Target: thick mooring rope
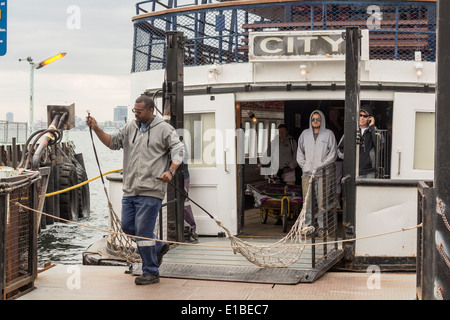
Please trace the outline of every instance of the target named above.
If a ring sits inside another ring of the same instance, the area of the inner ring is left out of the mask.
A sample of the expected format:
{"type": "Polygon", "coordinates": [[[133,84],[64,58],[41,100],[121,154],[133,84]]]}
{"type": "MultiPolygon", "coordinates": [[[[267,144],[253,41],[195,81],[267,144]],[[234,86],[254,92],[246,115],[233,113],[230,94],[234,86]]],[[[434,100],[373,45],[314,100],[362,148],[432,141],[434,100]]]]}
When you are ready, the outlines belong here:
{"type": "MultiPolygon", "coordinates": [[[[304,227],[307,207],[311,198],[310,193],[311,187],[309,187],[303,207],[297,219],[289,232],[285,237],[274,243],[266,245],[258,245],[250,243],[232,235],[228,228],[225,227],[222,222],[216,219],[208,213],[218,226],[224,230],[231,243],[231,246],[221,245],[212,245],[197,243],[197,244],[140,237],[126,234],[122,231],[120,221],[110,201],[106,186],[104,184],[104,190],[108,203],[108,208],[110,213],[111,229],[108,230],[57,217],[52,215],[26,206],[18,202],[11,202],[14,204],[34,212],[48,216],[55,219],[103,232],[108,233],[110,245],[108,248],[109,253],[116,256],[133,263],[137,262],[141,262],[135,243],[137,239],[165,242],[170,244],[212,247],[231,248],[235,254],[239,253],[243,256],[250,262],[258,266],[268,268],[288,267],[300,259],[304,249],[309,246],[335,244],[349,242],[383,236],[395,233],[402,232],[422,227],[422,224],[402,229],[369,236],[349,239],[315,243],[306,243],[306,235],[315,229],[312,227],[304,227]]],[[[310,178],[309,186],[311,186],[313,177],[310,178]]],[[[119,171],[120,170],[113,170],[107,173],[119,171]]],[[[191,199],[190,199],[194,204],[199,205],[191,199]]]]}
{"type": "MultiPolygon", "coordinates": [[[[300,245],[296,244],[286,245],[278,245],[279,248],[289,247],[304,246],[311,246],[351,242],[356,241],[363,240],[380,237],[421,228],[424,224],[419,224],[411,227],[407,227],[395,230],[377,234],[354,238],[348,239],[331,241],[316,243],[305,243],[300,245]]],[[[21,207],[32,212],[50,217],[60,221],[74,224],[83,227],[90,229],[107,233],[114,233],[114,231],[88,225],[74,221],[55,216],[32,208],[22,204],[16,201],[10,201],[11,205],[16,205],[21,207]]],[[[133,236],[134,235],[125,234],[126,236],[135,239],[132,241],[141,240],[145,240],[162,242],[170,244],[178,245],[197,246],[202,247],[225,248],[239,248],[239,246],[221,245],[213,244],[191,243],[181,242],[169,240],[164,240],[153,238],[133,236]]],[[[258,248],[263,248],[268,246],[266,245],[253,245],[253,247],[258,248]]]]}
{"type": "MultiPolygon", "coordinates": [[[[224,226],[222,222],[216,219],[205,209],[197,203],[186,194],[185,190],[181,190],[171,182],[169,183],[187,198],[201,209],[223,229],[231,243],[231,247],[235,255],[239,253],[250,262],[258,266],[266,268],[278,268],[287,267],[298,261],[301,257],[306,246],[333,244],[357,240],[356,238],[343,240],[308,244],[306,241],[307,234],[314,231],[314,227],[305,227],[306,212],[311,200],[311,188],[315,173],[314,171],[309,180],[307,193],[300,213],[294,224],[286,236],[274,243],[266,245],[255,245],[241,239],[232,235],[228,228],[224,226]]],[[[91,138],[100,174],[99,176],[64,190],[45,195],[48,196],[68,191],[101,177],[102,182],[107,200],[111,225],[111,230],[103,230],[99,228],[94,229],[104,231],[108,233],[110,246],[107,247],[108,253],[133,263],[142,261],[137,251],[136,242],[136,238],[154,241],[160,241],[179,244],[187,244],[178,242],[132,236],[124,233],[121,228],[121,223],[111,203],[103,177],[104,175],[101,170],[91,132],[91,138]]],[[[68,222],[82,225],[82,224],[50,215],[25,206],[16,201],[14,204],[28,209],[35,212],[68,222]]],[[[408,230],[422,226],[417,224],[417,226],[383,234],[384,235],[396,232],[408,230]]],[[[188,245],[205,246],[202,244],[190,244],[188,245]]],[[[122,169],[106,172],[108,173],[120,171],[122,169]]],[[[364,237],[358,239],[368,238],[370,237],[364,237]]]]}

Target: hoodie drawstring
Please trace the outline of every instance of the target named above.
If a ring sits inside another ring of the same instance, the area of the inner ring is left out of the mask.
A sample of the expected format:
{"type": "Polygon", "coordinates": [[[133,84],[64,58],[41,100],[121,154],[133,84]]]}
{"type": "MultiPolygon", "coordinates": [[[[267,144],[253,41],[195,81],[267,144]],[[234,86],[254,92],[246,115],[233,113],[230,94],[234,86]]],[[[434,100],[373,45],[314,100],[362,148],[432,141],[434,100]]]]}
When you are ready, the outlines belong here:
{"type": "Polygon", "coordinates": [[[138,129],[136,129],[132,142],[134,144],[136,136],[138,132],[138,129]]]}
{"type": "MultiPolygon", "coordinates": [[[[136,129],[132,142],[134,145],[136,137],[139,130],[140,129],[136,129]]],[[[148,148],[149,146],[150,132],[150,128],[148,131],[147,146],[148,148]]]]}

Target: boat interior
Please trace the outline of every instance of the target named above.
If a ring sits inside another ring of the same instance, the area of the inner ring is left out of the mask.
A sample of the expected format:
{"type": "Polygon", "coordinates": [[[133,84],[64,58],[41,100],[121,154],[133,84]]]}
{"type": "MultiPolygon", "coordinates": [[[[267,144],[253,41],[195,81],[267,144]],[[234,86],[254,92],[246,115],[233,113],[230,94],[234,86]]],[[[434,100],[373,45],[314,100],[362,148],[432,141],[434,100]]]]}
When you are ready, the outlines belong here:
{"type": "MultiPolygon", "coordinates": [[[[276,212],[269,215],[266,221],[261,220],[262,211],[253,194],[249,190],[249,185],[260,185],[268,182],[271,177],[266,175],[262,175],[257,163],[267,149],[271,141],[277,134],[277,127],[282,123],[286,125],[290,136],[297,142],[302,131],[309,127],[309,118],[312,111],[319,110],[323,112],[326,118],[326,127],[335,133],[336,143],[342,138],[344,127],[344,100],[297,100],[290,101],[241,102],[241,127],[246,134],[244,179],[242,188],[245,192],[244,213],[240,220],[241,225],[239,236],[244,237],[269,237],[273,238],[284,237],[294,222],[293,219],[288,219],[288,229],[284,231],[276,212]]],[[[388,138],[392,135],[391,129],[393,105],[392,101],[362,101],[361,105],[368,106],[372,109],[375,119],[377,129],[388,138]]],[[[377,178],[389,179],[389,166],[391,153],[389,139],[380,152],[380,158],[377,164],[377,178]]],[[[338,221],[342,221],[342,205],[341,194],[338,192],[338,221]]],[[[296,167],[296,185],[301,191],[301,167],[296,167]]],[[[338,185],[341,177],[338,172],[336,179],[338,185]]],[[[341,189],[337,188],[337,192],[341,189]]]]}

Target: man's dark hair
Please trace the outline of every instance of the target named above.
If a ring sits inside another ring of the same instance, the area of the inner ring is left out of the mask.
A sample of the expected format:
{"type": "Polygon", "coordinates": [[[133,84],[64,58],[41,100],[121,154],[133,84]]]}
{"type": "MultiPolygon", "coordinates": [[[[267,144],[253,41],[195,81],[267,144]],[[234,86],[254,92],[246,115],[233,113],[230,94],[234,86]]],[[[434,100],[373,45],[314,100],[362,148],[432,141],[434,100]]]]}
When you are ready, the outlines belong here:
{"type": "Polygon", "coordinates": [[[285,128],[287,131],[287,126],[284,124],[280,124],[278,127],[278,129],[283,128],[285,128]]]}
{"type": "Polygon", "coordinates": [[[144,103],[146,109],[149,110],[153,108],[155,108],[155,104],[152,98],[151,97],[144,94],[142,95],[136,99],[135,103],[144,103]]]}

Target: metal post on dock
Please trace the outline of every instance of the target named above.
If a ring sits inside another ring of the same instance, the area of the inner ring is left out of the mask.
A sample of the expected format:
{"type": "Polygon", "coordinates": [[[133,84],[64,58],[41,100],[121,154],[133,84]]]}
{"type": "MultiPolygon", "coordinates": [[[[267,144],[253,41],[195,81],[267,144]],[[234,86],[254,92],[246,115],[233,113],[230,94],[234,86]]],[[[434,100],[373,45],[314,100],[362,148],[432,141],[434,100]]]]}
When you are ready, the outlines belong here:
{"type": "Polygon", "coordinates": [[[34,131],[34,70],[35,66],[31,58],[32,57],[28,57],[28,61],[30,65],[30,95],[29,100],[30,98],[29,111],[29,135],[31,135],[34,131]]]}
{"type": "Polygon", "coordinates": [[[435,227],[434,237],[435,241],[431,250],[437,250],[434,255],[435,261],[435,272],[433,293],[434,299],[450,299],[450,267],[449,263],[450,249],[450,227],[448,221],[450,221],[450,165],[448,161],[450,142],[450,110],[447,103],[450,99],[450,74],[448,71],[450,68],[450,44],[448,40],[448,34],[450,34],[450,1],[438,0],[437,50],[436,115],[435,166],[436,212],[435,227]]]}
{"type": "Polygon", "coordinates": [[[17,139],[16,137],[12,137],[11,160],[11,164],[12,168],[17,168],[18,160],[17,143],[17,139]]]}
{"type": "MultiPolygon", "coordinates": [[[[183,81],[184,75],[183,71],[184,61],[184,48],[185,38],[182,32],[176,31],[167,31],[167,44],[166,63],[165,80],[163,86],[163,115],[177,131],[180,135],[180,139],[184,139],[181,133],[184,126],[184,85],[183,81]]],[[[174,192],[176,201],[175,218],[176,241],[184,241],[184,204],[185,196],[176,190],[174,192]]],[[[184,190],[184,179],[183,168],[181,165],[174,177],[174,182],[178,189],[184,190]]]]}
{"type": "MultiPolygon", "coordinates": [[[[344,149],[345,160],[343,163],[343,177],[344,203],[343,220],[346,234],[343,236],[350,237],[354,237],[356,202],[356,189],[355,184],[357,160],[357,124],[359,111],[360,97],[360,80],[359,76],[360,54],[360,30],[356,27],[350,27],[346,29],[346,64],[345,111],[344,130],[345,134],[344,149]]],[[[345,249],[345,256],[346,260],[352,259],[354,255],[354,249],[353,244],[349,243],[345,249]]]]}

